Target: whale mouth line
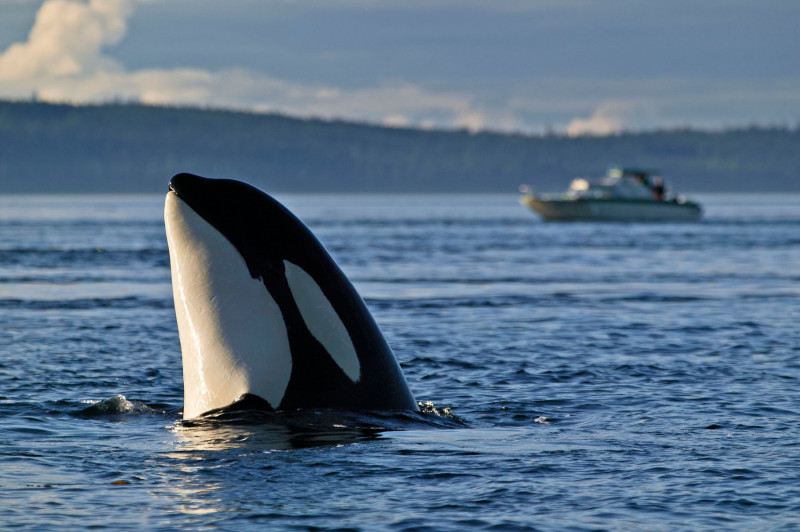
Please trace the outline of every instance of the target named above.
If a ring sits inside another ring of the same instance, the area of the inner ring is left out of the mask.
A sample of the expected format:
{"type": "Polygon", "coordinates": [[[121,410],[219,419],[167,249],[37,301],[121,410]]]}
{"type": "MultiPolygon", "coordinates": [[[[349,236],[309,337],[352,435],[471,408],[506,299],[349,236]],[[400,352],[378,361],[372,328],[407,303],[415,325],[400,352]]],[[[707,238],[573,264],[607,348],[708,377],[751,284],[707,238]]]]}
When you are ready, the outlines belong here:
{"type": "Polygon", "coordinates": [[[173,193],[177,196],[180,197],[182,196],[175,185],[171,179],[168,186],[169,192],[173,193]]]}
{"type": "MultiPolygon", "coordinates": [[[[177,174],[169,181],[168,186],[169,191],[175,194],[180,198],[186,200],[186,187],[181,187],[180,183],[186,174],[177,174]],[[185,190],[180,190],[183,188],[185,190]]],[[[206,178],[199,178],[199,176],[195,176],[202,180],[206,178]]],[[[186,183],[183,184],[186,185],[186,183]]]]}

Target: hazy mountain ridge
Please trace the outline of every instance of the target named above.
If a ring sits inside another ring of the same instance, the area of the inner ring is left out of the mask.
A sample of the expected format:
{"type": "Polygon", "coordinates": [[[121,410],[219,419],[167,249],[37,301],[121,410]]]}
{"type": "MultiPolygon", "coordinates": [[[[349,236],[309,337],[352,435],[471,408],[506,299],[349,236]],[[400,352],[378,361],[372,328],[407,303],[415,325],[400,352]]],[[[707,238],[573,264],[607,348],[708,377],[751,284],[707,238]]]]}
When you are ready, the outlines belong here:
{"type": "Polygon", "coordinates": [[[172,175],[183,170],[209,176],[245,179],[269,191],[286,192],[514,192],[521,182],[540,190],[562,190],[575,175],[599,176],[611,163],[659,169],[665,178],[683,191],[765,192],[800,191],[800,129],[755,127],[713,132],[686,129],[596,137],[534,136],[458,131],[430,131],[383,127],[339,121],[297,119],[279,115],[192,108],[159,107],[122,103],[86,106],[0,101],[0,193],[107,192],[161,192],[172,175]]]}

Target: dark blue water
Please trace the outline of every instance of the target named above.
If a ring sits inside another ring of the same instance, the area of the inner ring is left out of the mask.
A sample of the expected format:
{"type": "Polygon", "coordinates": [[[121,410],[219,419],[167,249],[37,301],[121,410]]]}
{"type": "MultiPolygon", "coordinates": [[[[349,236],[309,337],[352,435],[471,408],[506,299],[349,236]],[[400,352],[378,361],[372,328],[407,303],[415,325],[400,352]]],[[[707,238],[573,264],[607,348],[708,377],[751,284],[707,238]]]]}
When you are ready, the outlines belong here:
{"type": "Polygon", "coordinates": [[[291,196],[281,198],[314,230],[361,291],[402,364],[413,393],[427,406],[420,416],[363,416],[320,413],[183,423],[180,353],[172,302],[160,197],[2,197],[0,206],[0,526],[65,530],[93,527],[121,529],[589,530],[798,529],[800,518],[800,196],[702,196],[708,214],[699,224],[544,224],[511,196],[291,196]]]}

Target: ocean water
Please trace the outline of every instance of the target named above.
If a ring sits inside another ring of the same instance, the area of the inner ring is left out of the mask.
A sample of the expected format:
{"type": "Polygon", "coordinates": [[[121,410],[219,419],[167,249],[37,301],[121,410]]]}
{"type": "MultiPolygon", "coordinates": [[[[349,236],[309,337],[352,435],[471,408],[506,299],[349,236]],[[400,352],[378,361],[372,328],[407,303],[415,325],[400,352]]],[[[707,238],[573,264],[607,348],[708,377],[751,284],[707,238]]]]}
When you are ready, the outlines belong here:
{"type": "Polygon", "coordinates": [[[695,224],[542,223],[511,196],[375,196],[279,196],[320,238],[362,294],[389,341],[424,412],[416,416],[312,412],[183,422],[180,350],[174,316],[162,214],[163,197],[5,196],[0,202],[0,528],[44,529],[251,530],[796,530],[800,522],[800,195],[705,196],[705,220],[695,224]]]}

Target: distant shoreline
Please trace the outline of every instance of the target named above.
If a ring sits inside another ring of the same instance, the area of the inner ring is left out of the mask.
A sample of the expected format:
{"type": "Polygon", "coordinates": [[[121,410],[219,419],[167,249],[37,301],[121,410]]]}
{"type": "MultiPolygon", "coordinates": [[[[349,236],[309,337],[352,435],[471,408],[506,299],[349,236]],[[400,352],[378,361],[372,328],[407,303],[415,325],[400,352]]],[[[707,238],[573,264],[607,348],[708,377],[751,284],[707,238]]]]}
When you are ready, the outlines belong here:
{"type": "Polygon", "coordinates": [[[514,193],[523,182],[540,191],[561,191],[575,176],[598,177],[611,165],[631,165],[658,169],[669,185],[678,193],[735,192],[800,192],[800,127],[753,127],[714,131],[692,129],[668,130],[598,136],[531,135],[400,128],[219,109],[149,106],[133,103],[115,103],[79,106],[31,101],[0,101],[0,194],[17,193],[161,193],[172,174],[187,171],[208,176],[242,179],[269,191],[284,193],[514,193]]]}

